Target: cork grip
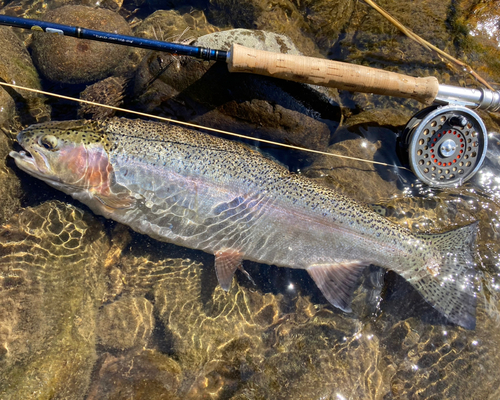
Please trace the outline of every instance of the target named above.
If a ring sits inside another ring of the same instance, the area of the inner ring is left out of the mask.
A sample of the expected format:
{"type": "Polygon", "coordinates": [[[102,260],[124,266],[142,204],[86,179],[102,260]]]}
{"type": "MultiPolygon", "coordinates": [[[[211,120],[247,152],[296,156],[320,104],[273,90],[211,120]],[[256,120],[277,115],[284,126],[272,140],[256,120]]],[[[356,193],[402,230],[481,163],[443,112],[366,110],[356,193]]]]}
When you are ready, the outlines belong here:
{"type": "Polygon", "coordinates": [[[325,86],[356,92],[361,92],[416,99],[423,103],[431,103],[438,94],[439,83],[435,77],[418,78],[378,69],[324,59],[275,53],[248,48],[237,44],[233,44],[227,60],[229,72],[243,72],[269,76],[299,82],[325,86]]]}

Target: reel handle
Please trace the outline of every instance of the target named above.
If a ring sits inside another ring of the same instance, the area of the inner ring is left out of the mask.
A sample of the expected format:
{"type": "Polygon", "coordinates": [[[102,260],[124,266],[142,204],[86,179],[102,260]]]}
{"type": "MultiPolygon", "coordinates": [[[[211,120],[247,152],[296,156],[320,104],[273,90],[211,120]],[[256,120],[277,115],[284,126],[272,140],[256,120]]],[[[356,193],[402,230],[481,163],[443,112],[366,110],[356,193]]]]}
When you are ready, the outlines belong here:
{"type": "Polygon", "coordinates": [[[364,66],[318,58],[283,54],[248,48],[237,44],[233,44],[226,61],[230,72],[241,72],[257,74],[305,83],[326,86],[344,90],[361,92],[400,97],[411,98],[426,104],[430,103],[436,98],[439,88],[438,78],[432,77],[418,78],[364,66]]]}

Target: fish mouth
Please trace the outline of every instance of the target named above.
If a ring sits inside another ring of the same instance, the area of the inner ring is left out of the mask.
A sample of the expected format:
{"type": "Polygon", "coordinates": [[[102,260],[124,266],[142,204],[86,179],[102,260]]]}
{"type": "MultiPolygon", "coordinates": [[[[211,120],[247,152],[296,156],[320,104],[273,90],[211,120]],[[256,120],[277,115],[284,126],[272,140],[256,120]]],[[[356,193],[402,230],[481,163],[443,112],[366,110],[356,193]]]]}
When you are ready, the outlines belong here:
{"type": "Polygon", "coordinates": [[[46,180],[57,181],[60,179],[56,179],[52,173],[50,167],[46,158],[42,153],[32,150],[37,154],[34,157],[31,152],[26,150],[20,150],[19,152],[15,151],[11,151],[8,156],[12,157],[15,161],[16,165],[22,170],[40,179],[46,180]]]}
{"type": "Polygon", "coordinates": [[[30,153],[25,151],[26,150],[20,150],[19,152],[15,151],[11,151],[9,154],[10,157],[14,158],[15,161],[17,166],[24,170],[25,168],[30,170],[30,171],[34,170],[38,170],[37,166],[36,165],[35,160],[30,153]]]}

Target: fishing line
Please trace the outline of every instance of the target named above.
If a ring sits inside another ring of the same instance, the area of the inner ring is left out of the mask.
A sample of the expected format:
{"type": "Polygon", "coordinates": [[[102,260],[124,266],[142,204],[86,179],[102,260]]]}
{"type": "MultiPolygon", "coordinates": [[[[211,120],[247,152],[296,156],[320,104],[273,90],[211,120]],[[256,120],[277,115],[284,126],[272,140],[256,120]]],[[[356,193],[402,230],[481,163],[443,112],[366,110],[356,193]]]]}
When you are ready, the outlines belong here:
{"type": "Polygon", "coordinates": [[[8,83],[0,81],[0,85],[16,89],[26,90],[27,91],[77,102],[107,108],[140,116],[156,119],[167,122],[210,131],[226,135],[273,145],[286,148],[318,154],[346,159],[374,164],[411,171],[407,168],[400,166],[348,156],[325,152],[319,150],[309,149],[297,146],[276,142],[269,140],[257,138],[245,135],[214,128],[207,127],[187,122],[181,121],[132,110],[122,108],[98,103],[91,101],[49,92],[8,83]]]}

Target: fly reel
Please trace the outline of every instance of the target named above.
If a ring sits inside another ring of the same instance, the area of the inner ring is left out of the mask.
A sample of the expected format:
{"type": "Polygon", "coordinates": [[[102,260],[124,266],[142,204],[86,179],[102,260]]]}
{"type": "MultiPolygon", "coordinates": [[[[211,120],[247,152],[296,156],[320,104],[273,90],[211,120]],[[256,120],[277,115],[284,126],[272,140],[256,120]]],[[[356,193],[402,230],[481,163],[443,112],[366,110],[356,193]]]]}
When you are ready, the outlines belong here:
{"type": "Polygon", "coordinates": [[[408,123],[398,139],[398,152],[402,162],[407,163],[416,176],[427,185],[435,187],[454,187],[459,186],[472,177],[481,167],[487,152],[487,132],[484,124],[480,117],[474,111],[462,106],[449,105],[445,106],[432,106],[424,109],[417,113],[408,123]]]}

